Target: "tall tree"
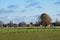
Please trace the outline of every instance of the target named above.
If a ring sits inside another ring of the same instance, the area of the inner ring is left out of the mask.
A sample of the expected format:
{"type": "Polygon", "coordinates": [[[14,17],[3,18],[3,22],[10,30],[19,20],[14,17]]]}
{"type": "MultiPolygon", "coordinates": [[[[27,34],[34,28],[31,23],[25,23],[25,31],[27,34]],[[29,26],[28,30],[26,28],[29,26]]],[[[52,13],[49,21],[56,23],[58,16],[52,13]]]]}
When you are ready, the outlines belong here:
{"type": "Polygon", "coordinates": [[[41,22],[41,24],[46,27],[46,26],[51,25],[51,18],[45,13],[44,13],[40,16],[41,22]]]}
{"type": "Polygon", "coordinates": [[[9,27],[14,27],[14,23],[11,21],[10,20],[9,27]]]}
{"type": "Polygon", "coordinates": [[[0,22],[0,27],[2,27],[3,26],[3,22],[1,20],[0,22]]]}

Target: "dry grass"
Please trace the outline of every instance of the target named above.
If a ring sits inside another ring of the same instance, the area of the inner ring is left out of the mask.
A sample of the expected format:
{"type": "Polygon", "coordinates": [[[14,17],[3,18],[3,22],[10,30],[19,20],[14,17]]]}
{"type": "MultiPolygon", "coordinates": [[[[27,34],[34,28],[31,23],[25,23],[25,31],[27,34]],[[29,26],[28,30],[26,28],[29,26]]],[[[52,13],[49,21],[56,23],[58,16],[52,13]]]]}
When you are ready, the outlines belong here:
{"type": "Polygon", "coordinates": [[[10,33],[0,33],[0,40],[60,40],[60,31],[51,31],[45,32],[47,31],[43,32],[22,32],[10,33]]]}

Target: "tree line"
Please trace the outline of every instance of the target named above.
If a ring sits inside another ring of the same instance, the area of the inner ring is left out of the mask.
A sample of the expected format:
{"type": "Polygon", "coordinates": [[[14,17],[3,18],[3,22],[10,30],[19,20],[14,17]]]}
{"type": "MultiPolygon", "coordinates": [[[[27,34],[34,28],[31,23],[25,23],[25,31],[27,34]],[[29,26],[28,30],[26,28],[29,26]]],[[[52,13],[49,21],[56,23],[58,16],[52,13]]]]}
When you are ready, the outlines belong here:
{"type": "Polygon", "coordinates": [[[32,26],[37,27],[46,27],[44,28],[49,27],[56,26],[60,26],[60,20],[59,22],[57,21],[53,23],[50,21],[52,20],[48,14],[44,13],[42,13],[38,18],[37,20],[39,21],[34,24],[32,22],[29,24],[24,23],[26,22],[22,22],[18,24],[14,23],[11,21],[9,23],[5,24],[1,21],[0,22],[0,26],[1,28],[4,27],[2,28],[7,27],[34,27],[32,26]]]}

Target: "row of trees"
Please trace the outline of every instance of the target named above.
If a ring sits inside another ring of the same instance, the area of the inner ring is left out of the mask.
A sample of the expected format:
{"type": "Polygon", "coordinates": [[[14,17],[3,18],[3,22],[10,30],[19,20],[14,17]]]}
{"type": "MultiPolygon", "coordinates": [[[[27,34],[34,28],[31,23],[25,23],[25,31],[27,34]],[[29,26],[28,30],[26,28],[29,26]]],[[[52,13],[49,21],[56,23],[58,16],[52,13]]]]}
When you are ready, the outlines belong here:
{"type": "Polygon", "coordinates": [[[31,26],[29,27],[34,26],[38,26],[42,25],[43,28],[43,25],[46,29],[46,26],[51,26],[53,24],[54,25],[54,23],[51,22],[51,20],[50,15],[49,17],[46,13],[42,13],[38,18],[38,22],[35,24],[32,23],[32,22],[29,24],[27,24],[24,22],[18,24],[14,23],[11,21],[7,24],[4,24],[1,20],[0,23],[0,27],[26,27],[26,26],[28,27],[31,26]]]}
{"type": "Polygon", "coordinates": [[[18,24],[14,23],[11,21],[9,23],[5,24],[1,21],[0,24],[0,28],[3,27],[29,27],[30,25],[30,28],[33,24],[32,22],[29,24],[24,23],[26,22],[22,22],[18,24]]]}

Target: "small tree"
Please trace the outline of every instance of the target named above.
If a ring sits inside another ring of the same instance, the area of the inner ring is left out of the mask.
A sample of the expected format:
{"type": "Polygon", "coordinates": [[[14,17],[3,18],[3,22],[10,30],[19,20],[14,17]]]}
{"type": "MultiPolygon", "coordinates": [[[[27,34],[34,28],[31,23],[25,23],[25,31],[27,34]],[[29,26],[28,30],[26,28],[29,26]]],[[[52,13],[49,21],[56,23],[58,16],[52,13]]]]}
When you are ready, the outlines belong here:
{"type": "Polygon", "coordinates": [[[15,22],[14,27],[18,27],[18,26],[15,22]]]}
{"type": "Polygon", "coordinates": [[[33,25],[33,23],[31,21],[29,26],[32,27],[33,25]]]}
{"type": "Polygon", "coordinates": [[[24,23],[23,21],[21,24],[22,27],[25,27],[26,25],[25,21],[24,23]]]}
{"type": "Polygon", "coordinates": [[[20,28],[22,26],[20,22],[18,25],[20,28]]]}
{"type": "Polygon", "coordinates": [[[14,24],[11,20],[9,24],[8,23],[9,27],[14,27],[14,24]]]}

